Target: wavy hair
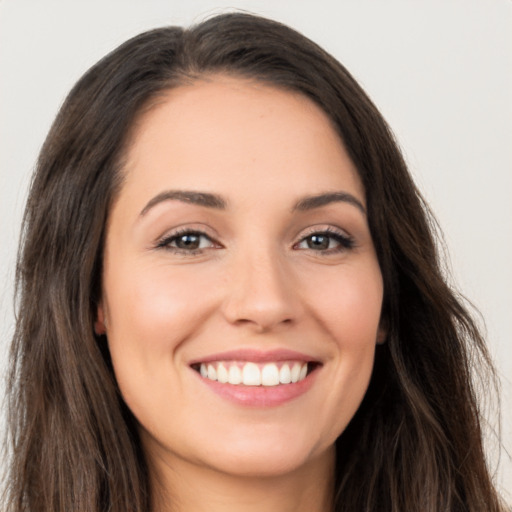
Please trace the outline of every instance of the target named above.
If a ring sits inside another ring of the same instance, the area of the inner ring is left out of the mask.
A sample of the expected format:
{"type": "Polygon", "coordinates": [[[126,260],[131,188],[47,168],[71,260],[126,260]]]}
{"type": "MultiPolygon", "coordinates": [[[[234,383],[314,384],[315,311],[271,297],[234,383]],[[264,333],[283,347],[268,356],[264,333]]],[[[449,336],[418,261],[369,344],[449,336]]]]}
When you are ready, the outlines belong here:
{"type": "Polygon", "coordinates": [[[41,151],[26,207],[17,270],[17,322],[12,344],[8,394],[11,461],[6,500],[8,512],[149,512],[151,508],[147,464],[140,446],[135,420],[123,401],[116,384],[105,338],[94,334],[93,326],[100,292],[105,227],[111,205],[122,186],[123,159],[136,118],[159,95],[176,86],[219,73],[258,80],[278,88],[301,92],[327,112],[359,173],[366,192],[370,228],[384,280],[383,318],[388,330],[387,343],[378,347],[370,386],[357,413],[337,441],[336,485],[333,508],[337,512],[496,512],[502,509],[487,467],[482,443],[481,420],[473,377],[473,368],[495,383],[492,367],[480,332],[462,302],[447,283],[439,256],[435,223],[412,180],[392,134],[382,116],[348,71],[315,43],[282,24],[248,14],[234,13],[214,17],[188,29],[177,27],[160,28],[135,36],[98,62],[75,85],[58,114],[41,151]]]}

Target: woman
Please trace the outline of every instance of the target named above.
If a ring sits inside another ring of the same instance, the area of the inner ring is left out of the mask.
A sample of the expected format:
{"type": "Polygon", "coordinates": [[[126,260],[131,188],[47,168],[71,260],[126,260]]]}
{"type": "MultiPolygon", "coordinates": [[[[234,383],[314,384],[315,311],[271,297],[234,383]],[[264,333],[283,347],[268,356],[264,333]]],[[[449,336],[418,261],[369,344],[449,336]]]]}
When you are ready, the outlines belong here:
{"type": "Polygon", "coordinates": [[[493,376],[485,345],[473,321],[443,279],[436,252],[433,223],[382,117],[345,69],[311,41],[278,23],[244,14],[217,16],[191,29],[161,28],[130,40],[94,66],[72,89],[43,147],[27,205],[23,246],[18,266],[19,319],[13,343],[13,368],[9,393],[13,454],[8,511],[156,511],[176,510],[495,511],[502,510],[484,461],[478,408],[471,373],[473,365],[493,376]]]}

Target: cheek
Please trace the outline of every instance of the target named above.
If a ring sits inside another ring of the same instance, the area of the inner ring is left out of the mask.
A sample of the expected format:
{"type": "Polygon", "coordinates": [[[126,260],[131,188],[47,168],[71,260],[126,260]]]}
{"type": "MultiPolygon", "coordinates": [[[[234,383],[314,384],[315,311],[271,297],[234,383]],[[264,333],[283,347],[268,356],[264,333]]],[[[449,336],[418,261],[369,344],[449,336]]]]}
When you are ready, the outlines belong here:
{"type": "Polygon", "coordinates": [[[312,318],[328,335],[331,351],[328,365],[330,387],[326,390],[320,415],[323,419],[328,431],[326,438],[334,440],[341,434],[357,410],[366,392],[373,369],[375,350],[379,327],[383,292],[382,277],[377,264],[358,267],[354,266],[347,266],[317,277],[314,284],[305,289],[312,318]]]}
{"type": "Polygon", "coordinates": [[[179,362],[180,346],[195,331],[212,309],[213,300],[211,294],[200,293],[200,284],[206,277],[199,272],[191,273],[177,267],[171,268],[159,263],[141,266],[131,265],[129,271],[124,271],[121,265],[105,274],[105,287],[109,292],[107,296],[107,334],[111,356],[117,380],[126,398],[134,383],[138,384],[133,388],[156,386],[161,378],[165,381],[173,373],[174,363],[179,362]]]}
{"type": "Polygon", "coordinates": [[[335,269],[331,272],[326,272],[305,284],[304,293],[314,317],[330,334],[333,341],[343,350],[365,351],[368,346],[375,346],[379,326],[383,295],[383,287],[381,274],[377,263],[371,265],[347,266],[335,269]]]}
{"type": "Polygon", "coordinates": [[[200,291],[200,284],[203,279],[200,272],[180,272],[179,268],[167,268],[161,264],[131,267],[129,273],[122,272],[122,268],[112,273],[106,284],[106,288],[111,291],[108,296],[109,335],[125,332],[126,341],[130,340],[135,344],[139,343],[143,346],[150,342],[154,349],[162,342],[166,345],[171,339],[180,339],[180,332],[184,333],[197,322],[198,318],[204,313],[204,308],[198,307],[201,302],[207,303],[210,298],[200,291]]]}
{"type": "Polygon", "coordinates": [[[164,404],[171,402],[181,409],[185,409],[187,404],[181,402],[184,383],[178,370],[182,363],[180,349],[205,321],[211,311],[215,298],[200,288],[202,282],[211,282],[212,276],[206,276],[204,271],[190,272],[178,266],[171,267],[159,262],[141,265],[123,264],[119,260],[116,268],[107,268],[104,277],[104,289],[109,291],[106,297],[107,313],[107,337],[115,375],[122,395],[128,406],[141,423],[152,430],[167,422],[159,416],[164,404]]]}
{"type": "Polygon", "coordinates": [[[375,348],[377,342],[382,302],[383,289],[381,276],[379,268],[371,268],[347,270],[346,274],[340,282],[332,281],[329,290],[329,299],[322,304],[322,319],[331,336],[336,351],[339,355],[337,362],[337,371],[342,381],[338,390],[349,390],[355,401],[356,407],[366,391],[373,367],[375,348]]]}

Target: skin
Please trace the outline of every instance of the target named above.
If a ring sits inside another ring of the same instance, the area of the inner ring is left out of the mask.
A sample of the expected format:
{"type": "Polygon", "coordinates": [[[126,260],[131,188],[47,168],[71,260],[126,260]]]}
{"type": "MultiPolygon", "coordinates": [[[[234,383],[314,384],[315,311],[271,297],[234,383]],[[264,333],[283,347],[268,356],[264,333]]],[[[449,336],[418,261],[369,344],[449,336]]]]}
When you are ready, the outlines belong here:
{"type": "Polygon", "coordinates": [[[109,216],[104,257],[103,294],[95,330],[107,334],[116,377],[124,399],[140,424],[140,435],[150,464],[156,511],[170,510],[171,496],[174,510],[209,510],[324,511],[331,508],[335,442],[355,413],[368,387],[376,346],[386,335],[380,324],[383,291],[382,278],[364,210],[365,193],[354,166],[325,113],[304,96],[260,83],[223,76],[214,76],[169,91],[139,118],[127,155],[124,184],[109,216]],[[232,349],[288,349],[303,352],[319,363],[311,386],[304,394],[277,407],[242,406],[213,393],[189,362],[232,349]],[[222,197],[227,207],[219,209],[174,199],[159,201],[153,199],[168,190],[214,193],[222,197]],[[293,207],[306,196],[341,191],[359,202],[340,200],[301,211],[293,207]],[[176,247],[176,228],[203,232],[199,252],[176,247]],[[324,236],[328,247],[310,246],[312,233],[335,232],[324,236]],[[336,236],[349,237],[353,246],[347,247],[337,241],[336,236]]]}

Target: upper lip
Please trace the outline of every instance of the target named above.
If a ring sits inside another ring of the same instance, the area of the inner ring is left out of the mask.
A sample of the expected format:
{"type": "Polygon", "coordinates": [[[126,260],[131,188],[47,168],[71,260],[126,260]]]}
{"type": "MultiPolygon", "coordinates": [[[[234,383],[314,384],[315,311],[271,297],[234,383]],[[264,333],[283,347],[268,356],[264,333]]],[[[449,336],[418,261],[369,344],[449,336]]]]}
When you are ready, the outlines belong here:
{"type": "Polygon", "coordinates": [[[253,349],[239,349],[212,354],[190,361],[189,365],[219,361],[242,361],[259,363],[272,362],[289,361],[320,362],[316,359],[306,354],[299,352],[286,349],[277,349],[268,351],[264,351],[253,349]]]}

